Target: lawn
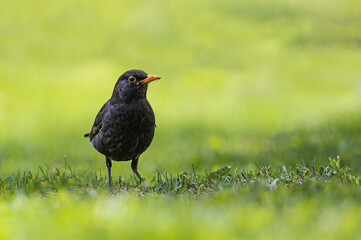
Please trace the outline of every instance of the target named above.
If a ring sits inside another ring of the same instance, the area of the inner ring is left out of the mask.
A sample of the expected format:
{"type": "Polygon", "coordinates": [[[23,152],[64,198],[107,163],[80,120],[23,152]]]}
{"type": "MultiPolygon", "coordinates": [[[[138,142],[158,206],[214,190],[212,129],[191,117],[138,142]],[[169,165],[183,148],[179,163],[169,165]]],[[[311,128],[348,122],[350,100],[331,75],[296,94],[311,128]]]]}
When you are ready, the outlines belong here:
{"type": "Polygon", "coordinates": [[[207,174],[199,175],[194,169],[192,173],[182,172],[175,176],[160,171],[148,182],[140,184],[136,178],[114,180],[111,193],[107,188],[106,178],[100,174],[73,169],[67,164],[63,170],[40,167],[36,174],[23,171],[0,180],[0,210],[2,215],[0,237],[7,239],[36,239],[40,237],[55,239],[75,238],[96,239],[110,239],[117,238],[128,239],[161,238],[182,239],[186,238],[197,239],[218,239],[222,238],[233,239],[245,238],[250,239],[313,239],[317,238],[338,239],[355,239],[360,235],[359,225],[361,209],[359,202],[361,195],[359,184],[359,177],[355,177],[348,168],[341,168],[339,159],[330,159],[328,165],[321,166],[317,160],[311,168],[298,164],[294,167],[284,167],[274,169],[270,166],[253,170],[235,169],[227,166],[207,174]]]}
{"type": "Polygon", "coordinates": [[[271,239],[355,239],[359,238],[360,192],[357,179],[361,172],[361,9],[358,0],[302,1],[229,0],[219,1],[108,1],[104,2],[58,1],[45,2],[37,0],[26,2],[4,0],[0,9],[0,218],[0,239],[38,239],[40,235],[55,238],[177,238],[212,239],[226,238],[271,239]],[[116,186],[112,193],[107,190],[105,160],[82,135],[89,131],[101,106],[110,96],[117,78],[125,71],[135,68],[163,77],[149,86],[148,98],[156,114],[156,135],[150,148],[140,157],[139,170],[147,182],[143,184],[137,182],[128,162],[113,164],[113,181],[116,186]]]}

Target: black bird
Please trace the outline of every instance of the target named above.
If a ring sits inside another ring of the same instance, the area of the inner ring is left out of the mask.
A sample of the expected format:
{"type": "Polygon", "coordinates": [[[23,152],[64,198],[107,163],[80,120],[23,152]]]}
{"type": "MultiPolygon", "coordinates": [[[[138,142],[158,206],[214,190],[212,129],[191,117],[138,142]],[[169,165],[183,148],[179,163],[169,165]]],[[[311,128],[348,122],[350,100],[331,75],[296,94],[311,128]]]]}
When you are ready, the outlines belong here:
{"type": "Polygon", "coordinates": [[[148,83],[161,78],[156,75],[149,75],[141,70],[134,69],[126,72],[120,76],[114,88],[112,96],[102,107],[96,117],[90,133],[84,135],[89,138],[94,148],[106,157],[106,165],[108,169],[109,187],[112,188],[111,179],[111,170],[112,164],[111,160],[116,161],[127,161],[132,160],[131,167],[134,172],[141,181],[144,181],[137,170],[139,157],[149,146],[153,140],[155,129],[155,118],[154,113],[150,104],[146,98],[148,83]]]}

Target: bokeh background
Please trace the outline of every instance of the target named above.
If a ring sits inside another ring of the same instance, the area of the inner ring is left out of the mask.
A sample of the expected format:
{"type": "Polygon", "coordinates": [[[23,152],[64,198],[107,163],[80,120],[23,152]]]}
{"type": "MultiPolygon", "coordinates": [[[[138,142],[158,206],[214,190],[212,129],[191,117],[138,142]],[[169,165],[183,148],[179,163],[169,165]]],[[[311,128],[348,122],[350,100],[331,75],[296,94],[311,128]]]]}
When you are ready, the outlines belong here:
{"type": "MultiPolygon", "coordinates": [[[[361,15],[360,4],[357,0],[301,1],[249,1],[245,0],[201,1],[71,1],[67,0],[43,1],[1,0],[0,16],[0,173],[4,174],[23,169],[36,170],[43,162],[52,167],[64,167],[64,155],[70,165],[84,169],[88,167],[93,171],[106,170],[104,157],[95,151],[83,134],[89,131],[101,106],[110,96],[117,79],[124,71],[135,68],[163,77],[149,86],[148,97],[156,114],[157,127],[155,139],[148,151],[141,156],[139,168],[145,178],[152,176],[157,169],[174,173],[191,169],[193,164],[199,172],[210,171],[227,164],[235,167],[252,168],[256,165],[291,165],[297,163],[312,164],[315,158],[326,162],[329,157],[341,156],[342,162],[357,171],[361,170],[361,53],[361,15]]],[[[132,175],[129,162],[114,165],[114,174],[127,177],[132,175]]]]}

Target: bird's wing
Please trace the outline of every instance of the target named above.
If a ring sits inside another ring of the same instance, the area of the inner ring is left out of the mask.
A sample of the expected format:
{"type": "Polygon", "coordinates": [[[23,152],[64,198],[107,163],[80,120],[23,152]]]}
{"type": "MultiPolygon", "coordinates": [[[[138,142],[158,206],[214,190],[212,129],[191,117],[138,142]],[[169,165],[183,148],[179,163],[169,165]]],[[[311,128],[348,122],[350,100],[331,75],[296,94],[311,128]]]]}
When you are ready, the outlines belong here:
{"type": "Polygon", "coordinates": [[[103,106],[99,112],[96,117],[93,125],[91,130],[89,134],[90,139],[91,141],[93,137],[101,131],[103,124],[103,119],[105,115],[109,110],[110,108],[110,104],[108,100],[103,106]]]}

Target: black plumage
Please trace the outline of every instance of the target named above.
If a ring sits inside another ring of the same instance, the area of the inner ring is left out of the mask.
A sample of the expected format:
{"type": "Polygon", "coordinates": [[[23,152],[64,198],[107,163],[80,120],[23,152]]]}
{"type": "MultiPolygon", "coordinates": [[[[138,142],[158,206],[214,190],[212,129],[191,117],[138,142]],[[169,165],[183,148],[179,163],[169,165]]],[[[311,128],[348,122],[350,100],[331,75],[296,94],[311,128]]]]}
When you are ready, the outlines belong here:
{"type": "Polygon", "coordinates": [[[160,77],[155,75],[149,75],[141,70],[130,70],[120,76],[114,88],[112,96],[103,106],[97,115],[90,133],[84,136],[89,137],[94,148],[106,157],[106,164],[108,169],[109,185],[111,188],[111,174],[112,160],[117,161],[127,161],[131,160],[131,166],[134,172],[142,182],[143,180],[137,170],[139,156],[147,149],[152,142],[155,130],[155,118],[153,110],[146,97],[148,83],[155,80],[160,79],[160,77]]]}

